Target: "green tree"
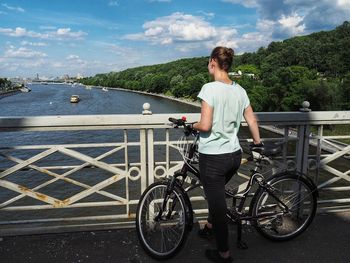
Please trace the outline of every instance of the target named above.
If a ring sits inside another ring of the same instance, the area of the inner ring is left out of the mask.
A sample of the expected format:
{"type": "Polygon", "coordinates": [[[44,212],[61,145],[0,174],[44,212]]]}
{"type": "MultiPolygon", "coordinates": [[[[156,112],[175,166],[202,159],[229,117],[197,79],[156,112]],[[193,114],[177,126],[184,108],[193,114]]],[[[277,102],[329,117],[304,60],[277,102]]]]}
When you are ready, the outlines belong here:
{"type": "Polygon", "coordinates": [[[235,71],[241,70],[240,71],[243,73],[251,73],[258,76],[259,74],[260,76],[260,71],[256,65],[252,64],[245,64],[237,66],[235,71]]]}
{"type": "Polygon", "coordinates": [[[259,85],[252,87],[248,93],[249,99],[250,99],[250,103],[255,111],[259,112],[264,111],[269,111],[271,110],[270,105],[271,107],[270,98],[270,92],[269,88],[259,85]]]}
{"type": "Polygon", "coordinates": [[[192,76],[191,76],[187,79],[186,83],[188,87],[188,94],[192,99],[196,99],[198,94],[202,87],[207,81],[207,80],[204,74],[200,73],[199,74],[192,76]]]}
{"type": "Polygon", "coordinates": [[[172,77],[170,81],[170,88],[173,89],[177,87],[178,85],[182,85],[184,80],[183,76],[179,74],[177,75],[172,77]]]}
{"type": "Polygon", "coordinates": [[[151,80],[149,92],[159,93],[167,93],[165,92],[169,90],[169,78],[167,75],[163,74],[157,74],[153,76],[151,80]]]}
{"type": "Polygon", "coordinates": [[[141,90],[146,91],[150,91],[151,89],[152,81],[154,74],[149,73],[147,74],[142,77],[142,82],[141,80],[142,85],[141,86],[141,90]]]}

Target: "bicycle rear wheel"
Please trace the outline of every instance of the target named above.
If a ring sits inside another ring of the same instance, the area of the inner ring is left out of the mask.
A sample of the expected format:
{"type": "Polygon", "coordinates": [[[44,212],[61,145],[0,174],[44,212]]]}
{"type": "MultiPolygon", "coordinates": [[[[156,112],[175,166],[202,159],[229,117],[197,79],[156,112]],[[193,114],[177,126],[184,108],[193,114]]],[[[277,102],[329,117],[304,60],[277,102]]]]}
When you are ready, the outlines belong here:
{"type": "Polygon", "coordinates": [[[269,239],[279,241],[289,240],[299,235],[306,230],[314,218],[317,206],[317,190],[315,186],[307,180],[297,174],[287,173],[283,173],[273,178],[269,181],[272,191],[271,193],[261,188],[257,192],[253,197],[251,209],[251,215],[258,218],[255,221],[255,226],[259,233],[269,239]],[[288,212],[286,209],[275,197],[276,197],[288,207],[288,212]]]}
{"type": "Polygon", "coordinates": [[[141,197],[138,205],[136,217],[136,229],[139,240],[142,246],[147,253],[154,258],[159,259],[166,259],[171,257],[177,253],[184,244],[188,234],[189,217],[187,212],[188,209],[181,190],[176,185],[170,194],[166,193],[168,183],[164,182],[158,182],[150,185],[145,191],[141,197]],[[164,201],[166,199],[165,209],[163,209],[164,201]]]}

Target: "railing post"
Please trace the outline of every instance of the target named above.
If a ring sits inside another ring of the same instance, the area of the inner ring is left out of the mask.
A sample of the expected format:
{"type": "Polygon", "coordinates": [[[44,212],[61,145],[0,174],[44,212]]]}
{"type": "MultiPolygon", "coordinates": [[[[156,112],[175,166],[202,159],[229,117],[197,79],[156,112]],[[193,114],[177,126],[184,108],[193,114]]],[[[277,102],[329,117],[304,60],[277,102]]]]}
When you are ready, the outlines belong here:
{"type": "MultiPolygon", "coordinates": [[[[298,128],[298,140],[296,149],[297,153],[296,155],[297,157],[297,171],[302,173],[307,174],[308,166],[309,141],[310,131],[310,127],[309,123],[304,125],[299,125],[298,128]]],[[[306,113],[312,111],[309,109],[310,103],[306,101],[305,100],[302,104],[302,108],[299,110],[306,113]]]]}
{"type": "Polygon", "coordinates": [[[317,140],[317,150],[316,155],[317,153],[316,164],[317,162],[316,171],[316,175],[314,179],[317,185],[318,183],[320,171],[321,154],[322,150],[321,145],[322,147],[323,137],[323,125],[319,125],[321,126],[318,126],[318,134],[319,138],[317,140]]]}
{"type": "MultiPolygon", "coordinates": [[[[148,178],[147,186],[153,183],[154,181],[154,174],[153,176],[154,170],[154,133],[153,129],[146,129],[147,137],[147,144],[146,142],[147,148],[147,162],[148,170],[147,168],[148,174],[147,178],[148,178]]],[[[152,113],[150,109],[150,104],[148,103],[144,103],[143,106],[143,110],[142,114],[145,115],[152,115],[152,113]]]]}
{"type": "Polygon", "coordinates": [[[148,129],[147,132],[147,154],[148,158],[147,162],[148,166],[148,185],[152,184],[154,181],[154,141],[154,130],[152,129],[148,129]]]}
{"type": "Polygon", "coordinates": [[[144,191],[147,187],[147,154],[146,135],[146,130],[144,129],[140,129],[140,153],[141,171],[141,193],[145,192],[144,191]]]}

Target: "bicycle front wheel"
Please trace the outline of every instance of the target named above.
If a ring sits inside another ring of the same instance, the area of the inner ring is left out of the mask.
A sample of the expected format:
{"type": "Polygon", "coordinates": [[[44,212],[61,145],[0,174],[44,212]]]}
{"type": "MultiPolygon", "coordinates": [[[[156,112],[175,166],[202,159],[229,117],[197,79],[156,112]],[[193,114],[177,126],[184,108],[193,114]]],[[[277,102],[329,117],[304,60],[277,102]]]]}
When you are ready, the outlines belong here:
{"type": "Polygon", "coordinates": [[[170,193],[167,193],[167,188],[168,184],[165,182],[158,182],[150,185],[145,191],[141,197],[138,205],[136,217],[136,229],[139,240],[142,246],[147,253],[154,258],[159,259],[166,259],[171,257],[177,253],[185,243],[188,233],[189,218],[187,214],[187,207],[181,191],[176,185],[170,193]]]}
{"type": "Polygon", "coordinates": [[[296,174],[285,173],[273,178],[269,183],[271,187],[270,192],[261,188],[257,192],[252,200],[251,215],[256,218],[255,222],[255,226],[259,233],[265,237],[272,240],[281,241],[289,240],[299,235],[306,230],[314,218],[317,206],[317,191],[314,185],[304,178],[296,174]]]}

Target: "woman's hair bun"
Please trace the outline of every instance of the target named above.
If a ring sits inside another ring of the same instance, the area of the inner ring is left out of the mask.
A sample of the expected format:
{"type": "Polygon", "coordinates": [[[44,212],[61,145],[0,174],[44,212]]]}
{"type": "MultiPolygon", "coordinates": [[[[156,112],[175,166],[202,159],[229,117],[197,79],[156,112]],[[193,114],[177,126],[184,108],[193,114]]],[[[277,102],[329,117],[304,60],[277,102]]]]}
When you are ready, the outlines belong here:
{"type": "Polygon", "coordinates": [[[210,56],[211,59],[215,59],[217,62],[219,66],[219,68],[227,72],[228,72],[232,64],[233,60],[234,52],[232,48],[231,48],[219,46],[215,48],[214,48],[210,56]]]}
{"type": "Polygon", "coordinates": [[[234,55],[234,50],[231,48],[226,48],[226,52],[231,56],[233,57],[234,55]]]}

